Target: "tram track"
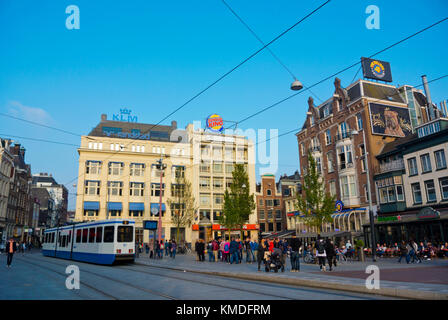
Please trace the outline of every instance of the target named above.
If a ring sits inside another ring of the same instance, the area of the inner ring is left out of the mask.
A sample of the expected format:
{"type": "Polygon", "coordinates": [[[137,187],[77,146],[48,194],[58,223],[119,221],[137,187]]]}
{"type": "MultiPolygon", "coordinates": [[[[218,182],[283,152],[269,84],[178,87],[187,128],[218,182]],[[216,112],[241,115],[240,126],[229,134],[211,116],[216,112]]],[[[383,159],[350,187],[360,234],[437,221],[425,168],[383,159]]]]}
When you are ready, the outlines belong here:
{"type": "MultiPolygon", "coordinates": [[[[81,272],[91,274],[97,277],[105,279],[111,281],[116,282],[141,291],[155,295],[171,300],[180,300],[176,298],[163,293],[148,289],[137,286],[124,281],[118,280],[118,279],[87,270],[83,269],[81,272]]],[[[121,298],[110,294],[95,287],[90,285],[83,281],[80,281],[80,283],[89,288],[100,293],[101,294],[115,300],[121,300],[121,298]]],[[[49,261],[39,258],[35,258],[40,262],[52,265],[63,266],[67,265],[63,263],[57,263],[53,261],[49,261]]],[[[31,262],[27,260],[21,259],[19,258],[18,260],[47,270],[46,268],[36,263],[31,262]]],[[[61,275],[65,278],[68,276],[64,273],[57,270],[48,268],[49,269],[54,272],[61,275]]],[[[66,261],[71,261],[70,259],[66,261]]]]}

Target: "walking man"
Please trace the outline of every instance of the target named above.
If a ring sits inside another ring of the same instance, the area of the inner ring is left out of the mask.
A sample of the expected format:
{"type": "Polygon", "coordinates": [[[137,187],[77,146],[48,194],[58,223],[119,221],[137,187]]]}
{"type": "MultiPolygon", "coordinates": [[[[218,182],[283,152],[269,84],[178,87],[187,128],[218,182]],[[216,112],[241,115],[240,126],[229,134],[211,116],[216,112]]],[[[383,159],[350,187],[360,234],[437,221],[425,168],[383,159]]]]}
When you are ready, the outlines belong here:
{"type": "Polygon", "coordinates": [[[291,265],[291,272],[299,272],[300,270],[300,251],[301,243],[300,239],[297,238],[295,234],[292,237],[290,245],[291,249],[291,255],[290,259],[291,265]]]}
{"type": "Polygon", "coordinates": [[[325,271],[326,267],[325,266],[326,256],[325,247],[325,243],[324,241],[319,234],[317,238],[316,247],[316,256],[318,257],[320,268],[321,271],[325,271]]]}
{"type": "Polygon", "coordinates": [[[229,248],[230,260],[230,264],[232,264],[235,262],[237,265],[239,262],[239,243],[236,241],[235,240],[232,236],[229,248]]]}
{"type": "Polygon", "coordinates": [[[7,254],[7,267],[10,268],[10,264],[11,265],[14,253],[17,251],[17,247],[16,243],[13,238],[10,238],[9,242],[7,242],[6,246],[5,251],[7,254]]]}
{"type": "Polygon", "coordinates": [[[260,240],[258,245],[257,256],[258,267],[258,271],[261,271],[260,268],[261,263],[263,262],[265,251],[269,250],[268,249],[264,241],[260,240]]]}

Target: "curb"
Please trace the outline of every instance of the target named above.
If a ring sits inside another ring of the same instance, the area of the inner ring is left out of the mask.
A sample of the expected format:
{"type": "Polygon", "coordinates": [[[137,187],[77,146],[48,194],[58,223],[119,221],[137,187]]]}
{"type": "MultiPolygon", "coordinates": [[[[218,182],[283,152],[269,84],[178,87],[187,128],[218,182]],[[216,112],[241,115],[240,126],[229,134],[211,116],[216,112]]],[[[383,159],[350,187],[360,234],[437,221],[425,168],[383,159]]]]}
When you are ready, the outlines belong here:
{"type": "Polygon", "coordinates": [[[191,269],[174,267],[168,267],[157,265],[135,262],[135,264],[139,265],[171,270],[178,271],[185,271],[193,273],[209,275],[214,275],[231,278],[258,281],[268,281],[274,283],[298,286],[302,286],[323,289],[341,290],[365,294],[389,296],[392,297],[405,299],[424,300],[448,300],[448,294],[444,294],[436,292],[426,291],[419,291],[413,290],[392,288],[368,289],[366,287],[358,285],[327,282],[318,281],[314,280],[302,279],[287,278],[245,273],[239,274],[224,272],[217,272],[203,271],[191,269]]]}

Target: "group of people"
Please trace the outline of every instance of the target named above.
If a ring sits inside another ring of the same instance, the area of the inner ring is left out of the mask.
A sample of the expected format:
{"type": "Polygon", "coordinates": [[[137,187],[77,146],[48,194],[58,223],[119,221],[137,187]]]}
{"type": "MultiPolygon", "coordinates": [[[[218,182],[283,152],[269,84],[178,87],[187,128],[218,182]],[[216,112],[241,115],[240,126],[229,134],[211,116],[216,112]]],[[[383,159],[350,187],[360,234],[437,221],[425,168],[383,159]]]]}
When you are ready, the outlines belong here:
{"type": "Polygon", "coordinates": [[[13,260],[14,253],[18,252],[25,253],[26,250],[30,251],[32,247],[32,243],[28,243],[28,244],[23,241],[17,242],[12,238],[10,238],[6,243],[2,249],[7,256],[7,267],[10,268],[13,260]]]}
{"type": "Polygon", "coordinates": [[[197,240],[195,244],[195,251],[197,255],[197,260],[201,262],[205,261],[205,252],[207,252],[209,262],[222,262],[230,264],[239,264],[244,261],[249,264],[258,263],[258,271],[261,271],[261,264],[265,261],[267,252],[273,252],[275,247],[279,249],[282,264],[286,266],[286,259],[289,253],[291,261],[291,272],[298,272],[300,269],[300,253],[302,244],[300,240],[294,236],[290,241],[277,238],[271,239],[261,239],[257,242],[248,237],[243,241],[238,237],[233,236],[229,239],[223,240],[222,238],[214,239],[207,243],[202,239],[197,240]]]}
{"type": "MultiPolygon", "coordinates": [[[[176,240],[173,239],[169,240],[165,240],[165,243],[163,240],[152,242],[144,244],[145,251],[149,256],[149,258],[159,259],[163,259],[164,254],[175,260],[177,249],[177,245],[176,240]]],[[[136,245],[142,254],[143,252],[143,244],[140,243],[136,245]]]]}
{"type": "Polygon", "coordinates": [[[432,258],[439,257],[439,258],[448,257],[448,243],[436,245],[433,245],[431,242],[425,241],[418,244],[412,239],[409,242],[403,241],[399,244],[397,243],[391,244],[388,246],[385,244],[381,245],[378,243],[376,247],[376,256],[381,257],[390,256],[388,257],[396,256],[400,257],[398,261],[401,262],[402,258],[406,256],[406,260],[408,263],[412,259],[411,263],[415,262],[419,263],[423,260],[431,260],[432,258]]]}

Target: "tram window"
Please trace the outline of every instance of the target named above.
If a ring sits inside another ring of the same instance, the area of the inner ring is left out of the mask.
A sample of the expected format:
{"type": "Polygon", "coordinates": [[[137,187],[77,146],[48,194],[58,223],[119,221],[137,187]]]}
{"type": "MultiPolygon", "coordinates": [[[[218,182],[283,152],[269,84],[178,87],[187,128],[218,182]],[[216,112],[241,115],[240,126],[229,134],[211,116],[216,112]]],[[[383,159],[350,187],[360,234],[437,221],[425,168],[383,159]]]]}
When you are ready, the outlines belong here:
{"type": "Polygon", "coordinates": [[[68,237],[64,235],[63,237],[62,235],[61,246],[61,247],[65,247],[66,245],[66,237],[68,237]]]}
{"type": "Polygon", "coordinates": [[[89,243],[91,243],[95,242],[95,228],[90,228],[89,231],[89,243]]]}
{"type": "Polygon", "coordinates": [[[58,234],[58,245],[61,246],[61,235],[59,231],[58,234]]]}
{"type": "Polygon", "coordinates": [[[132,242],[133,240],[133,227],[131,226],[119,226],[117,229],[117,242],[132,242]]]}
{"type": "Polygon", "coordinates": [[[107,242],[109,243],[114,241],[114,226],[108,226],[104,227],[104,238],[103,242],[107,242]]]}
{"type": "Polygon", "coordinates": [[[82,230],[82,243],[87,243],[88,237],[88,228],[86,228],[82,230]]]}
{"type": "Polygon", "coordinates": [[[51,235],[51,243],[54,243],[55,241],[55,232],[52,232],[51,235]]]}
{"type": "Polygon", "coordinates": [[[70,243],[71,241],[72,236],[72,232],[70,229],[67,241],[67,243],[70,243]]]}
{"type": "Polygon", "coordinates": [[[96,230],[96,241],[97,243],[101,243],[102,241],[102,229],[104,228],[100,227],[97,227],[96,230]]]}
{"type": "Polygon", "coordinates": [[[43,243],[47,243],[48,241],[47,242],[48,237],[48,233],[46,233],[43,240],[43,243]]]}
{"type": "Polygon", "coordinates": [[[81,241],[81,229],[77,229],[76,232],[76,243],[80,243],[81,241]]]}

